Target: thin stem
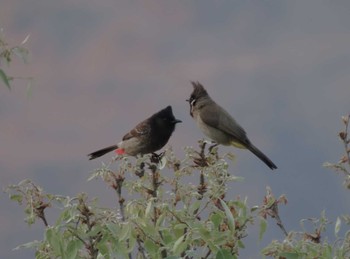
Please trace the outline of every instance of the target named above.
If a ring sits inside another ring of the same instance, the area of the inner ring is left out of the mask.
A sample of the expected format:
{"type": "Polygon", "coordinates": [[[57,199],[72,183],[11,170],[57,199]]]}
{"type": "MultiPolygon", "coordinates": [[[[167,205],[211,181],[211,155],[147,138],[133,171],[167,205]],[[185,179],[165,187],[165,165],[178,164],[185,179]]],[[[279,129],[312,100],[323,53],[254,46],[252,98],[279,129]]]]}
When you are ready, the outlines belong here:
{"type": "Polygon", "coordinates": [[[147,258],[145,251],[145,250],[140,239],[138,238],[137,237],[137,242],[139,247],[138,251],[142,254],[143,258],[147,258]]]}
{"type": "MultiPolygon", "coordinates": [[[[150,164],[149,167],[151,171],[152,177],[152,196],[155,202],[157,201],[158,191],[159,186],[161,185],[162,181],[160,181],[160,174],[157,168],[158,167],[153,164],[150,164]]],[[[157,206],[154,206],[153,211],[154,216],[153,217],[155,227],[158,219],[158,210],[157,206]]],[[[162,258],[168,257],[167,256],[167,252],[164,248],[161,252],[161,254],[162,258]]],[[[163,240],[163,236],[161,232],[159,230],[158,234],[159,233],[161,240],[163,240]]]]}
{"type": "Polygon", "coordinates": [[[124,205],[125,200],[122,196],[122,186],[125,179],[124,175],[122,175],[121,173],[115,176],[115,185],[113,185],[113,189],[114,188],[116,192],[118,197],[118,201],[121,217],[123,222],[125,222],[125,218],[124,205]]]}
{"type": "Polygon", "coordinates": [[[276,223],[277,225],[282,231],[285,236],[288,236],[288,233],[285,228],[279,216],[278,208],[278,204],[277,199],[271,206],[268,210],[269,210],[270,214],[270,216],[276,220],[276,223]]]}
{"type": "Polygon", "coordinates": [[[153,238],[152,236],[148,235],[136,221],[132,221],[135,226],[141,231],[144,236],[151,240],[156,244],[161,245],[159,246],[163,246],[163,244],[153,238]]]}
{"type": "Polygon", "coordinates": [[[69,232],[83,243],[85,247],[88,247],[89,246],[87,242],[86,244],[86,241],[81,238],[80,236],[70,229],[68,227],[68,230],[69,232]]]}
{"type": "Polygon", "coordinates": [[[349,144],[350,139],[347,136],[348,136],[348,132],[349,120],[350,116],[349,114],[347,122],[345,124],[345,137],[346,135],[345,139],[343,140],[345,151],[345,153],[347,157],[347,161],[349,166],[350,166],[350,154],[348,146],[349,144]]]}
{"type": "MultiPolygon", "coordinates": [[[[122,223],[126,221],[125,214],[125,205],[124,207],[125,200],[122,196],[122,189],[123,183],[125,179],[123,171],[121,171],[118,175],[114,175],[115,181],[115,182],[112,187],[113,187],[117,194],[118,198],[119,209],[120,211],[122,223]]],[[[129,252],[128,257],[130,259],[132,259],[132,254],[130,253],[129,252]]],[[[127,242],[126,240],[128,249],[130,245],[129,240],[128,239],[127,242]]]]}
{"type": "MultiPolygon", "coordinates": [[[[95,224],[95,222],[91,222],[91,220],[90,216],[94,215],[92,213],[86,205],[84,201],[85,200],[80,200],[80,206],[79,211],[80,211],[83,222],[84,223],[85,223],[88,228],[88,232],[91,232],[93,227],[95,224]]],[[[91,236],[88,238],[89,242],[85,244],[86,249],[88,250],[91,257],[91,259],[96,259],[98,254],[98,250],[95,246],[99,239],[99,236],[91,236]],[[95,240],[93,239],[96,238],[95,240]]]]}

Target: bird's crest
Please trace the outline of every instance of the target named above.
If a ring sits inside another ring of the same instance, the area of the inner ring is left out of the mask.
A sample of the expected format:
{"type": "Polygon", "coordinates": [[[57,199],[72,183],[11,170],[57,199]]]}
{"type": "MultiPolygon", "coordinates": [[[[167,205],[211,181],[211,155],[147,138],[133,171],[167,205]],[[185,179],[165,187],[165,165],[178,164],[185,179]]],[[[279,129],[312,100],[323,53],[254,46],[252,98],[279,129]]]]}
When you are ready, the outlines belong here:
{"type": "Polygon", "coordinates": [[[198,81],[196,82],[191,81],[193,82],[191,82],[193,86],[193,93],[192,91],[191,97],[195,97],[193,98],[198,99],[199,97],[206,96],[208,95],[207,91],[205,89],[202,84],[201,85],[198,81]]]}

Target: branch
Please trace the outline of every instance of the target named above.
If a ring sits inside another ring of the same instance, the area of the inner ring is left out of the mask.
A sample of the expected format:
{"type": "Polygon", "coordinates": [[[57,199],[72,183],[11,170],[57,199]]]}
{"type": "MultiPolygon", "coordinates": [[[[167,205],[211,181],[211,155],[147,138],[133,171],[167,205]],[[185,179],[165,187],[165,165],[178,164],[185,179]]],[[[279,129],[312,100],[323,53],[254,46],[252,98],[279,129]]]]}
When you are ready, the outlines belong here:
{"type": "Polygon", "coordinates": [[[339,133],[339,135],[342,140],[344,144],[346,160],[348,165],[350,166],[350,151],[349,147],[350,139],[348,137],[348,133],[349,121],[350,115],[346,115],[348,116],[342,116],[342,119],[345,125],[345,129],[344,131],[339,133]]]}
{"type": "Polygon", "coordinates": [[[282,195],[277,199],[273,196],[272,191],[270,187],[266,187],[267,191],[267,193],[264,198],[264,203],[261,209],[260,214],[265,219],[269,216],[277,221],[276,223],[278,226],[282,231],[285,236],[288,236],[288,233],[285,228],[279,216],[278,205],[279,203],[283,203],[286,204],[287,202],[286,196],[282,195]]]}
{"type": "MultiPolygon", "coordinates": [[[[123,183],[125,179],[124,173],[125,172],[121,171],[116,175],[115,173],[112,173],[114,177],[115,182],[112,184],[112,188],[116,191],[118,198],[119,207],[121,216],[122,223],[126,221],[124,207],[125,200],[122,196],[122,189],[123,183]]],[[[128,249],[130,247],[130,243],[128,239],[127,241],[127,245],[128,249]]],[[[133,258],[132,257],[131,251],[128,255],[129,259],[133,258]]]]}
{"type": "MultiPolygon", "coordinates": [[[[88,232],[91,232],[94,225],[95,227],[96,223],[96,222],[91,220],[91,216],[93,216],[94,215],[87,206],[83,197],[79,197],[79,202],[78,209],[81,214],[82,223],[85,224],[88,228],[88,232]]],[[[98,233],[94,236],[89,236],[89,241],[88,243],[84,243],[86,248],[88,251],[91,257],[91,259],[96,259],[98,255],[98,248],[96,248],[96,243],[100,241],[101,237],[102,239],[101,233],[98,233]]]]}

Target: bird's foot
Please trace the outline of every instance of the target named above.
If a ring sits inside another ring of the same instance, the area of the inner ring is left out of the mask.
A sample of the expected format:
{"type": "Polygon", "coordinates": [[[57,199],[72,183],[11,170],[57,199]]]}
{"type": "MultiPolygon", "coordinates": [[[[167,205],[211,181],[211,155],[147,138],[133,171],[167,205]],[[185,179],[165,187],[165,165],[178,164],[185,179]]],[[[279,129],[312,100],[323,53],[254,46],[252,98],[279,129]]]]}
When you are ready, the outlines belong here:
{"type": "Polygon", "coordinates": [[[162,152],[158,154],[154,152],[153,154],[152,152],[152,155],[150,159],[151,162],[154,163],[159,164],[162,158],[165,154],[165,151],[162,152]]]}
{"type": "Polygon", "coordinates": [[[212,153],[212,149],[219,145],[218,143],[214,142],[212,142],[213,145],[208,148],[209,153],[212,153]]]}

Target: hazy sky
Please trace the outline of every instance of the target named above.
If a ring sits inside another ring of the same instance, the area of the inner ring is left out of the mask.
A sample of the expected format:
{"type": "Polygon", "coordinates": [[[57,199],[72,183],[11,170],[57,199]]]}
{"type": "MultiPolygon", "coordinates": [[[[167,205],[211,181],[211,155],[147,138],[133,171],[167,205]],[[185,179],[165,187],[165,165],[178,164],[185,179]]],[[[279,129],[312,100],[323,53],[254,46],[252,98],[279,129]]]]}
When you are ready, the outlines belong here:
{"type": "MultiPolygon", "coordinates": [[[[271,186],[276,196],[286,193],[289,203],[279,211],[287,229],[299,230],[299,219],[319,216],[323,209],[333,221],[337,215],[349,213],[349,193],[341,186],[343,178],[321,167],[324,161],[338,161],[343,151],[336,135],[342,127],[340,116],[350,112],[350,1],[303,1],[145,1],[81,0],[73,1],[3,0],[0,5],[0,25],[11,43],[21,42],[29,33],[30,38],[27,46],[32,55],[29,66],[14,61],[9,71],[10,75],[33,76],[35,80],[32,97],[26,98],[25,82],[15,81],[13,91],[9,92],[5,86],[0,86],[0,152],[1,188],[30,177],[48,192],[72,196],[80,192],[86,192],[92,197],[98,197],[104,205],[114,206],[113,195],[100,181],[86,182],[90,172],[100,166],[101,161],[110,161],[111,154],[98,161],[88,161],[86,155],[95,150],[115,143],[138,122],[168,105],[172,105],[175,116],[183,121],[177,128],[169,143],[181,159],[184,145],[194,145],[202,136],[189,114],[189,107],[185,101],[191,93],[190,81],[200,81],[207,89],[210,95],[233,115],[246,130],[251,140],[276,163],[279,169],[274,173],[247,151],[234,150],[238,161],[231,166],[232,173],[245,177],[245,182],[233,185],[231,196],[248,196],[249,205],[260,204],[267,185],[271,186]]],[[[34,258],[33,251],[25,250],[11,252],[12,248],[22,243],[42,238],[43,226],[39,223],[29,228],[24,223],[22,209],[2,195],[0,201],[0,258],[34,258]]],[[[253,234],[247,239],[247,249],[241,254],[255,259],[259,251],[270,239],[283,239],[282,233],[271,220],[266,239],[259,244],[253,234]]],[[[231,149],[221,148],[221,153],[231,149]]]]}

